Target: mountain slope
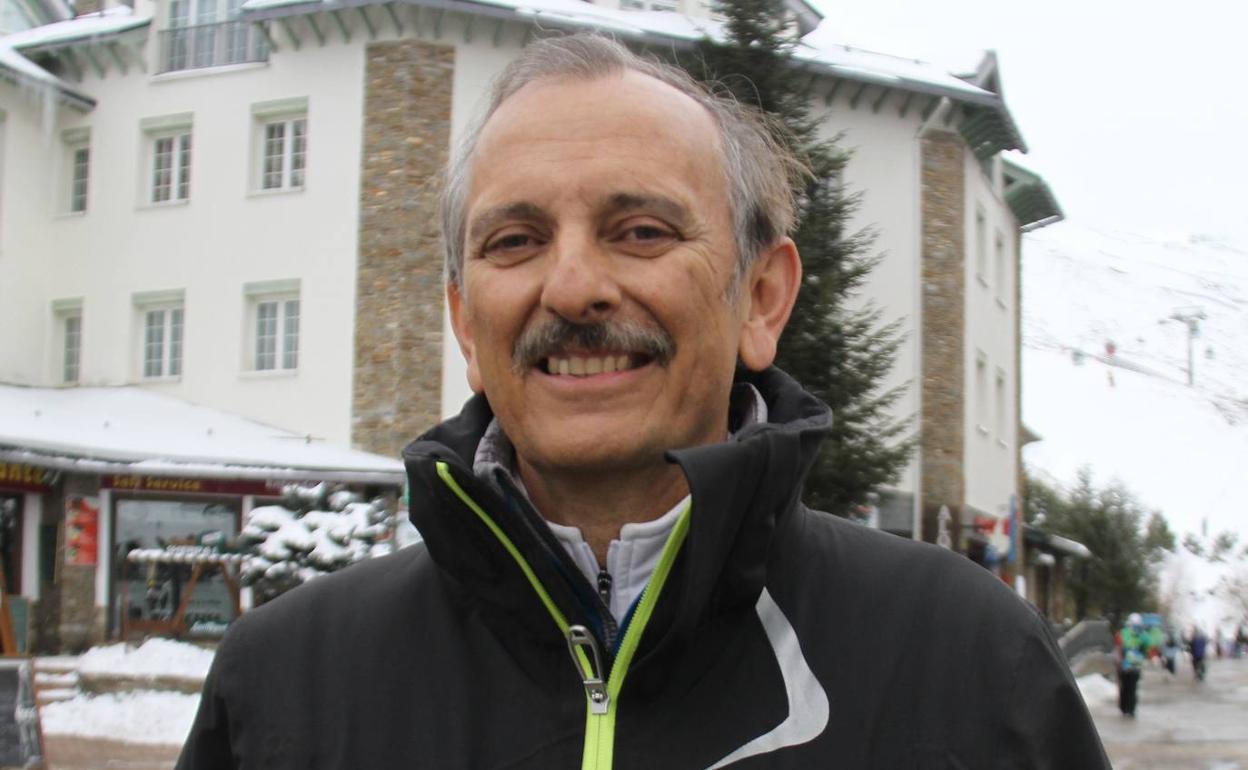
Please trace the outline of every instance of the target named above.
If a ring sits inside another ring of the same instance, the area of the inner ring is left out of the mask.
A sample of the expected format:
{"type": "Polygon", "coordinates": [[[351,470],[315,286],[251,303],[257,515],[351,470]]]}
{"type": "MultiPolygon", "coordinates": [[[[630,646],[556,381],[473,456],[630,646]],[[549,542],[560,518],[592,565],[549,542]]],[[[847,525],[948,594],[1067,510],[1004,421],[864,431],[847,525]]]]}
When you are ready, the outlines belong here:
{"type": "MultiPolygon", "coordinates": [[[[1064,485],[1073,482],[1077,467],[1088,465],[1100,484],[1119,479],[1149,506],[1162,511],[1181,540],[1186,533],[1233,531],[1240,535],[1239,554],[1248,542],[1248,285],[1248,252],[1208,238],[1154,239],[1132,234],[1103,232],[1065,223],[1028,235],[1024,242],[1023,419],[1043,440],[1026,447],[1024,459],[1029,471],[1064,485]],[[1194,386],[1187,386],[1188,326],[1174,317],[1203,315],[1193,346],[1194,386]]],[[[1187,614],[1207,622],[1220,621],[1224,611],[1209,604],[1207,589],[1234,565],[1213,565],[1180,553],[1167,570],[1167,584],[1184,575],[1177,593],[1191,593],[1187,614]]]]}

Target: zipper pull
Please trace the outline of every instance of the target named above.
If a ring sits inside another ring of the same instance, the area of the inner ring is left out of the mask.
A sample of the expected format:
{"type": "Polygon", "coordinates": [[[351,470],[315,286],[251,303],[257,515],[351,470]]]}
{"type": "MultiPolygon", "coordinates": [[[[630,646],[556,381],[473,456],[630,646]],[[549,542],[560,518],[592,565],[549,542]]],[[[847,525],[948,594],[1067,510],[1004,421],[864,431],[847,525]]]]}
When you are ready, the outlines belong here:
{"type": "Polygon", "coordinates": [[[569,627],[567,638],[569,649],[576,667],[581,676],[588,699],[591,713],[596,714],[606,714],[609,706],[609,697],[603,676],[604,672],[598,644],[592,633],[584,626],[574,625],[569,627]],[[585,650],[593,665],[593,670],[590,674],[583,671],[577,649],[585,650]]]}
{"type": "Polygon", "coordinates": [[[610,573],[605,569],[601,569],[597,576],[597,589],[604,605],[610,610],[611,605],[611,591],[613,583],[613,579],[610,573]]]}

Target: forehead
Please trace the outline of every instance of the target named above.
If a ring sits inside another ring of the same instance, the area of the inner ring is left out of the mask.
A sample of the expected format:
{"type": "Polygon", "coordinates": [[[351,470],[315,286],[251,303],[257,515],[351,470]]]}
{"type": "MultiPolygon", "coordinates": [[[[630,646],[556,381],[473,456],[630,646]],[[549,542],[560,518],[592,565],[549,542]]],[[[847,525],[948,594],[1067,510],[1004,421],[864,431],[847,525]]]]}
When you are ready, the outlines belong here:
{"type": "Polygon", "coordinates": [[[483,127],[473,158],[469,194],[469,213],[480,204],[496,205],[508,198],[529,199],[553,192],[605,198],[623,191],[646,191],[691,198],[708,195],[712,205],[727,201],[718,128],[712,115],[693,98],[656,79],[632,70],[597,78],[550,78],[527,84],[503,102],[483,127]]]}

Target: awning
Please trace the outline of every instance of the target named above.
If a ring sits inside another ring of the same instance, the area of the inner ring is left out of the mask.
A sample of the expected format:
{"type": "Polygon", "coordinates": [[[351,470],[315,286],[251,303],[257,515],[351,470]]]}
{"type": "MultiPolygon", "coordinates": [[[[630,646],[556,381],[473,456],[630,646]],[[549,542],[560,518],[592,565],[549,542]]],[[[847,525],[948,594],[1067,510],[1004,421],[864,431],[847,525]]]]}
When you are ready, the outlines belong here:
{"type": "Polygon", "coordinates": [[[1031,525],[1024,525],[1024,540],[1027,546],[1046,552],[1061,556],[1080,559],[1087,559],[1093,556],[1092,552],[1083,544],[1068,538],[1045,532],[1031,525]]]}
{"type": "Polygon", "coordinates": [[[1004,179],[1006,201],[1024,233],[1063,220],[1064,215],[1053,193],[1043,178],[1011,161],[1003,159],[1002,168],[1004,179]]]}
{"type": "Polygon", "coordinates": [[[405,478],[402,461],[340,446],[317,437],[287,431],[220,410],[193,404],[139,387],[45,388],[0,385],[0,460],[71,472],[230,479],[282,480],[322,480],[401,486],[405,478]]]}

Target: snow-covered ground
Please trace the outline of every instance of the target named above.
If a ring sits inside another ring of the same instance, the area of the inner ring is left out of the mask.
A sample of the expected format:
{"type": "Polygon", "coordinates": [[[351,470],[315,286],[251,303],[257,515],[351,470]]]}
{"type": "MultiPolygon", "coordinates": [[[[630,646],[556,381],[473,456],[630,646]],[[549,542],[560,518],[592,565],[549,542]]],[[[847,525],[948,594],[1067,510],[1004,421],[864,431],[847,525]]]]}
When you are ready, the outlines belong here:
{"type": "MultiPolygon", "coordinates": [[[[1248,546],[1248,491],[1244,478],[1248,465],[1248,251],[1207,238],[1156,238],[1092,230],[1067,222],[1028,235],[1024,243],[1024,292],[1023,419],[1043,440],[1025,448],[1027,469],[1060,484],[1071,484],[1080,465],[1091,467],[1098,485],[1119,479],[1149,507],[1162,511],[1180,541],[1188,532],[1206,540],[1225,530],[1239,534],[1238,555],[1248,546]],[[1187,386],[1188,327],[1171,316],[1203,315],[1193,347],[1195,385],[1187,386]]],[[[1214,565],[1181,551],[1166,564],[1163,584],[1184,584],[1183,620],[1227,625],[1229,610],[1207,592],[1228,571],[1248,568],[1248,559],[1214,565]]]]}
{"type": "MultiPolygon", "coordinates": [[[[69,735],[148,744],[181,745],[188,733],[198,706],[199,696],[180,692],[141,690],[126,693],[93,695],[72,689],[72,697],[47,703],[40,709],[44,735],[69,735]]],[[[93,648],[77,658],[62,656],[36,661],[37,679],[43,688],[40,693],[45,697],[78,680],[76,674],[100,677],[203,680],[213,659],[213,652],[194,645],[162,639],[150,639],[138,647],[122,644],[93,648]],[[39,672],[41,666],[64,673],[39,672]]]]}
{"type": "Polygon", "coordinates": [[[80,694],[70,699],[47,704],[41,708],[41,723],[44,735],[70,735],[134,743],[180,745],[186,740],[198,706],[200,696],[174,692],[141,690],[133,692],[92,696],[80,694]]]}
{"type": "Polygon", "coordinates": [[[153,638],[136,647],[124,643],[92,648],[78,659],[77,671],[84,675],[107,675],[137,678],[149,678],[166,677],[202,680],[206,675],[213,659],[213,651],[198,646],[166,639],[153,638]]]}

